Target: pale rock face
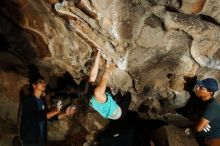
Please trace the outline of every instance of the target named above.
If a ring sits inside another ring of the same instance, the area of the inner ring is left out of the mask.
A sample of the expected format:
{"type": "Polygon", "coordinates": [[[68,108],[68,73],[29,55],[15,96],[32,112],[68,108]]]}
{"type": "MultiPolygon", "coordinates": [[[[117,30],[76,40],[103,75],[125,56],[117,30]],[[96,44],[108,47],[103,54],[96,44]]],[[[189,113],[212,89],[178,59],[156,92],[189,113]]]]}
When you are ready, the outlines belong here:
{"type": "Polygon", "coordinates": [[[219,69],[219,60],[217,56],[219,48],[219,43],[218,38],[219,40],[219,35],[217,32],[219,31],[219,27],[208,22],[203,21],[198,17],[193,16],[189,16],[181,14],[168,13],[165,19],[168,26],[173,29],[176,28],[180,27],[189,34],[192,38],[193,39],[192,44],[190,51],[190,52],[192,56],[197,62],[199,64],[204,67],[219,69]]]}
{"type": "Polygon", "coordinates": [[[115,88],[120,89],[123,91],[129,91],[127,90],[132,89],[132,79],[128,73],[122,70],[118,69],[117,69],[113,71],[112,74],[112,78],[110,80],[110,84],[109,82],[110,86],[111,86],[115,88]]]}
{"type": "Polygon", "coordinates": [[[203,11],[200,13],[207,16],[211,19],[209,20],[214,20],[211,22],[215,22],[218,23],[220,19],[219,13],[220,14],[219,8],[220,6],[220,2],[217,0],[209,0],[208,2],[207,0],[204,6],[203,11]]]}

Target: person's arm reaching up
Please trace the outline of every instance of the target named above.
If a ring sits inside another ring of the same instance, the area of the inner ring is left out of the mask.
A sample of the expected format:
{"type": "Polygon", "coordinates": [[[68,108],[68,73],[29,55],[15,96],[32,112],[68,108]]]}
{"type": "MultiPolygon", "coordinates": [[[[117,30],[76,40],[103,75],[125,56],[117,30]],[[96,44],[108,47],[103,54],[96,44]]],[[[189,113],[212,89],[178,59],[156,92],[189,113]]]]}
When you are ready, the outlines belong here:
{"type": "Polygon", "coordinates": [[[103,103],[106,101],[106,97],[105,92],[109,77],[109,75],[112,69],[111,70],[111,65],[107,64],[106,67],[105,71],[98,85],[95,89],[94,92],[94,96],[98,102],[103,103]]]}
{"type": "Polygon", "coordinates": [[[100,58],[101,54],[100,53],[100,49],[98,49],[97,55],[95,61],[95,62],[92,68],[89,79],[90,82],[95,82],[96,78],[97,78],[99,66],[100,58]]]}

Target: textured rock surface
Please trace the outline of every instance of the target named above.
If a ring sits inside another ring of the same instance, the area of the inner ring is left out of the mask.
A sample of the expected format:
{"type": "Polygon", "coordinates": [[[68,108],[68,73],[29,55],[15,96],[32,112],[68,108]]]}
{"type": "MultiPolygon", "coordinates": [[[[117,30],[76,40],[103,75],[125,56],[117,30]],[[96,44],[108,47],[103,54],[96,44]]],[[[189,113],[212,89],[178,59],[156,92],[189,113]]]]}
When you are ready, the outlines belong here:
{"type": "Polygon", "coordinates": [[[153,135],[159,139],[160,139],[160,141],[156,140],[155,142],[154,140],[155,145],[166,146],[164,145],[175,146],[184,146],[189,145],[194,146],[198,146],[198,145],[193,137],[194,136],[189,137],[185,135],[184,134],[184,130],[172,125],[168,125],[157,129],[153,135]],[[166,144],[167,143],[169,144],[166,144]]]}
{"type": "MultiPolygon", "coordinates": [[[[220,14],[220,2],[217,0],[186,0],[182,1],[176,0],[107,0],[103,1],[95,0],[91,1],[85,0],[68,0],[64,1],[52,0],[40,0],[36,1],[24,0],[4,0],[1,2],[0,15],[0,35],[1,40],[0,57],[0,99],[3,106],[0,106],[1,118],[11,123],[16,124],[16,117],[19,98],[18,94],[21,86],[27,82],[27,66],[33,63],[37,65],[42,73],[48,81],[55,76],[62,76],[65,71],[69,72],[77,83],[85,76],[89,74],[89,71],[94,60],[94,55],[97,48],[103,48],[102,63],[106,60],[115,63],[118,68],[113,72],[108,85],[112,89],[132,92],[132,101],[130,109],[137,111],[145,118],[153,118],[173,111],[177,108],[185,105],[190,95],[184,87],[186,77],[198,76],[198,78],[213,77],[220,81],[219,68],[220,70],[220,14]]],[[[101,121],[100,117],[94,115],[93,119],[96,124],[88,124],[84,127],[88,130],[94,131],[105,125],[105,121],[101,121]]],[[[58,139],[62,139],[69,124],[63,124],[67,126],[58,139]]],[[[100,78],[103,68],[101,65],[99,77],[100,78]]]]}

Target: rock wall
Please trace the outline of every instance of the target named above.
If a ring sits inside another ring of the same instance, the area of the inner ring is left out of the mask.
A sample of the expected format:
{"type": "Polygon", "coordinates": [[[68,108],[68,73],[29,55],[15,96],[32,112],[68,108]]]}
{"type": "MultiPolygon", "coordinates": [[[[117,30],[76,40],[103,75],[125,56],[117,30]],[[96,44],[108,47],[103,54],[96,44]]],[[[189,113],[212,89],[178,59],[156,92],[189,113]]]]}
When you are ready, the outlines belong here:
{"type": "MultiPolygon", "coordinates": [[[[220,42],[220,21],[220,2],[217,0],[146,0],[107,0],[103,1],[95,0],[91,1],[85,0],[40,0],[36,1],[26,0],[3,0],[1,3],[0,16],[0,29],[1,39],[6,41],[8,45],[0,48],[1,81],[0,92],[2,101],[14,104],[8,107],[15,107],[18,100],[18,96],[19,88],[27,77],[27,65],[34,63],[38,66],[44,76],[49,80],[53,77],[62,75],[67,70],[78,83],[84,76],[88,75],[89,71],[94,60],[94,52],[99,48],[103,48],[102,61],[106,60],[115,63],[118,67],[113,73],[109,82],[109,87],[125,91],[130,90],[133,96],[130,108],[136,111],[147,114],[152,113],[158,115],[165,114],[172,111],[176,108],[184,106],[190,96],[184,87],[185,79],[196,76],[200,79],[207,77],[212,77],[220,81],[219,68],[220,70],[220,42]],[[16,87],[12,82],[16,80],[16,87]]],[[[7,111],[1,114],[1,118],[10,120],[15,123],[14,113],[8,117],[7,111]]]]}
{"type": "Polygon", "coordinates": [[[17,1],[11,0],[2,2],[1,13],[0,18],[1,22],[0,31],[5,38],[9,45],[7,51],[1,50],[1,63],[3,71],[11,68],[25,75],[28,63],[36,63],[48,79],[55,75],[62,75],[64,71],[68,71],[73,77],[75,81],[79,81],[83,76],[88,75],[94,56],[97,48],[103,48],[102,59],[114,62],[118,68],[113,73],[108,85],[116,89],[129,90],[138,97],[133,100],[136,110],[143,99],[152,98],[156,100],[168,100],[172,106],[176,107],[183,106],[188,99],[189,95],[184,89],[184,77],[189,77],[198,76],[199,78],[212,77],[219,78],[217,73],[219,69],[219,34],[218,11],[219,2],[214,0],[210,1],[201,0],[193,1],[176,1],[178,0],[157,1],[153,0],[145,1],[126,0],[120,1],[115,0],[102,2],[98,1],[75,0],[61,1],[51,1],[41,0],[37,1],[21,0],[17,1]]]}

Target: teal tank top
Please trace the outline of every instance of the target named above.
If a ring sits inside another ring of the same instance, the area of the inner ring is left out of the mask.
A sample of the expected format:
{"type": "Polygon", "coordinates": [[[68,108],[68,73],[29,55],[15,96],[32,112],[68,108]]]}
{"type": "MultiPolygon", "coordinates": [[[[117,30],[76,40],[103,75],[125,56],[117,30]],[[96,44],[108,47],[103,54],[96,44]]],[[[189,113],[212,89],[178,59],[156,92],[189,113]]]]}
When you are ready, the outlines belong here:
{"type": "Polygon", "coordinates": [[[105,103],[101,103],[96,100],[94,96],[93,95],[90,101],[90,106],[91,106],[99,113],[105,118],[110,118],[114,111],[119,107],[116,102],[112,99],[112,96],[108,93],[106,92],[105,94],[107,98],[107,99],[105,103]]]}

